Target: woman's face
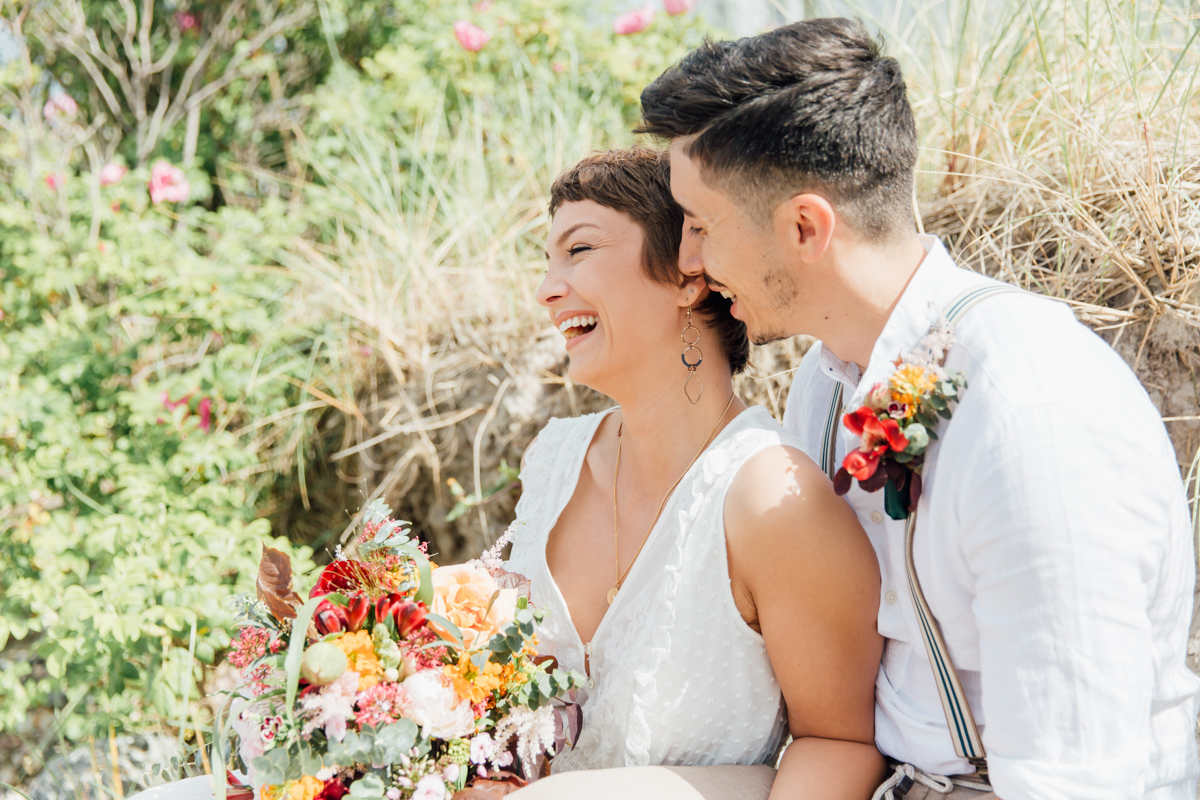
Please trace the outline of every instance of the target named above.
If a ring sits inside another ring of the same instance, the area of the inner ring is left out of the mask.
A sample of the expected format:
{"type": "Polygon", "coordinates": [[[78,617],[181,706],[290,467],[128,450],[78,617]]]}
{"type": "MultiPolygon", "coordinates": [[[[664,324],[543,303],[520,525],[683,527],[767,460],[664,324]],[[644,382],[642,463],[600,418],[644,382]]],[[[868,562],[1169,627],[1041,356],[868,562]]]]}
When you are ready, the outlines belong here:
{"type": "Polygon", "coordinates": [[[623,213],[589,200],[561,204],[552,223],[547,250],[547,273],[537,293],[537,301],[549,310],[551,320],[564,337],[570,359],[569,374],[573,380],[610,395],[616,383],[636,378],[637,374],[648,369],[661,372],[661,355],[671,357],[665,343],[678,337],[683,290],[651,280],[642,270],[641,259],[644,234],[640,226],[623,213]]]}

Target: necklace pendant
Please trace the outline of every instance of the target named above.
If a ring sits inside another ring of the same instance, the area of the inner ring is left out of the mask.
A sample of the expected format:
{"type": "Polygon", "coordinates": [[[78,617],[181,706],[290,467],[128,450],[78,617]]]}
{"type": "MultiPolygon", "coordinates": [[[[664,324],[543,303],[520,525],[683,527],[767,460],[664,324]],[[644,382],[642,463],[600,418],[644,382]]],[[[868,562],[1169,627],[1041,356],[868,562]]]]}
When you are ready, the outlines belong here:
{"type": "Polygon", "coordinates": [[[611,606],[615,599],[620,588],[615,586],[609,590],[607,594],[607,603],[611,606]]]}

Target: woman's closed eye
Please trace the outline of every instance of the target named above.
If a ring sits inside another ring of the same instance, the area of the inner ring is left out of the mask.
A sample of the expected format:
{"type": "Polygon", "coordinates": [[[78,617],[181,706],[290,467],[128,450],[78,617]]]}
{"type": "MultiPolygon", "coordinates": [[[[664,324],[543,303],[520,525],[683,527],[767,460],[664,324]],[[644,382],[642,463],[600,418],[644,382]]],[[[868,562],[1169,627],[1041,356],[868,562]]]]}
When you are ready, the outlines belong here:
{"type": "Polygon", "coordinates": [[[590,245],[579,244],[568,249],[568,253],[572,258],[582,253],[593,249],[590,245]]]}

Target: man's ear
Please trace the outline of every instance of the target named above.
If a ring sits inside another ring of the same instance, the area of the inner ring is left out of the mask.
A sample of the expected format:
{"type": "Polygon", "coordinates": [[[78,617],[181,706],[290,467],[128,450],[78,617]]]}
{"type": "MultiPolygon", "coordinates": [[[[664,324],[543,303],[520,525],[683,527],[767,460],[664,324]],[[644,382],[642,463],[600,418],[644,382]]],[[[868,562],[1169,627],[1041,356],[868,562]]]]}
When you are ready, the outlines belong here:
{"type": "Polygon", "coordinates": [[[785,247],[806,263],[813,263],[821,259],[827,251],[837,224],[836,211],[827,199],[815,193],[794,195],[776,207],[774,218],[776,232],[781,238],[785,247]]]}

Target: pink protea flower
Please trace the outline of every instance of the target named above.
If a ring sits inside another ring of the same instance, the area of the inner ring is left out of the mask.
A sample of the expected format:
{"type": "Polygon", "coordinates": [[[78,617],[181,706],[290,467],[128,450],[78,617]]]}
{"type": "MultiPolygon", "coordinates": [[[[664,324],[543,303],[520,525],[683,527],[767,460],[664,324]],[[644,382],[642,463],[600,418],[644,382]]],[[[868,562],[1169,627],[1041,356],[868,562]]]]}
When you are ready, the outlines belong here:
{"type": "Polygon", "coordinates": [[[644,31],[652,23],[655,13],[653,6],[649,5],[632,11],[620,16],[615,20],[613,28],[614,32],[619,35],[628,35],[644,31]]]}
{"type": "Polygon", "coordinates": [[[162,202],[186,202],[190,195],[190,187],[182,170],[166,162],[160,160],[153,165],[148,186],[152,202],[156,204],[162,202]]]}
{"type": "Polygon", "coordinates": [[[490,34],[466,20],[460,20],[454,22],[453,29],[455,37],[464,49],[471,52],[478,52],[490,41],[490,34]]]}
{"type": "Polygon", "coordinates": [[[695,6],[695,0],[664,0],[664,7],[667,13],[672,16],[684,14],[690,11],[695,6]]]}
{"type": "Polygon", "coordinates": [[[123,165],[115,162],[109,162],[104,165],[99,174],[99,179],[101,186],[107,186],[119,182],[128,172],[127,168],[123,165]]]}
{"type": "Polygon", "coordinates": [[[355,718],[359,727],[370,726],[377,727],[395,722],[408,715],[410,702],[407,692],[400,684],[381,682],[357,694],[357,711],[355,718]]]}
{"type": "Polygon", "coordinates": [[[47,173],[43,178],[46,185],[53,191],[57,191],[65,185],[66,177],[62,172],[54,172],[52,173],[47,173]]]}

